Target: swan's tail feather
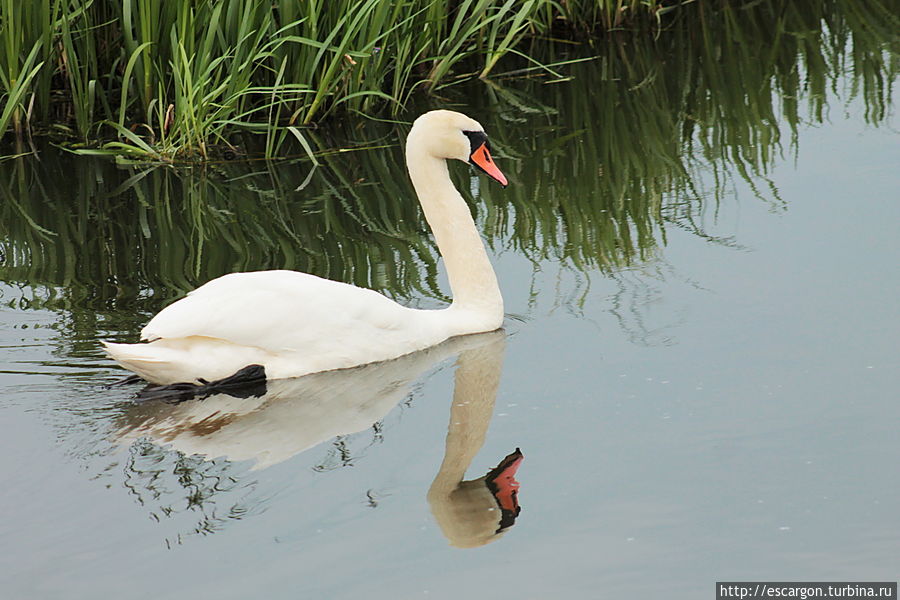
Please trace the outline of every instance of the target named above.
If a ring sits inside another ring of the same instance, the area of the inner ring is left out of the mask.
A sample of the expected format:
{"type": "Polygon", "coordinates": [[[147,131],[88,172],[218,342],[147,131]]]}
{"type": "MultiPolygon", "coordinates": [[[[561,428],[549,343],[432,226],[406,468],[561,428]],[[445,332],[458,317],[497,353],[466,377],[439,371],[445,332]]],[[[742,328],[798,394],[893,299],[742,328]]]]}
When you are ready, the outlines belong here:
{"type": "Polygon", "coordinates": [[[166,361],[159,354],[159,350],[165,349],[155,347],[147,343],[133,344],[121,344],[102,341],[105,350],[112,358],[118,361],[123,360],[156,363],[166,361]]]}
{"type": "Polygon", "coordinates": [[[126,344],[103,342],[104,347],[109,356],[122,366],[153,384],[161,385],[176,384],[206,384],[223,380],[225,385],[231,384],[230,376],[241,380],[266,378],[266,371],[262,366],[270,355],[259,349],[234,345],[226,341],[201,337],[190,337],[173,339],[163,339],[148,343],[126,344]],[[253,365],[259,366],[259,370],[241,371],[253,365]]]}
{"type": "Polygon", "coordinates": [[[155,347],[150,344],[143,343],[139,344],[124,344],[112,343],[103,341],[104,348],[108,355],[123,367],[135,373],[144,379],[151,382],[160,382],[168,368],[171,361],[171,350],[163,347],[155,347]]]}

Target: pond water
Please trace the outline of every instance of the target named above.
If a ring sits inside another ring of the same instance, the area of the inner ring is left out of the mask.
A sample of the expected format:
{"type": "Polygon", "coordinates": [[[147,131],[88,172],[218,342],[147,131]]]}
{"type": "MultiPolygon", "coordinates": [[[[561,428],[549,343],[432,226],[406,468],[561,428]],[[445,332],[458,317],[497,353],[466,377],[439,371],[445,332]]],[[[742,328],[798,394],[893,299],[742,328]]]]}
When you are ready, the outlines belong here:
{"type": "Polygon", "coordinates": [[[0,584],[7,598],[554,598],[713,598],[715,580],[895,580],[900,549],[898,396],[900,151],[890,95],[897,64],[878,38],[828,46],[836,29],[812,52],[801,34],[772,54],[764,36],[715,47],[689,46],[674,33],[646,46],[598,48],[600,59],[569,65],[570,82],[512,78],[447,92],[447,100],[484,123],[512,185],[503,191],[459,165],[453,175],[476,211],[507,303],[504,331],[461,339],[390,363],[270,384],[264,396],[217,396],[180,402],[136,401],[134,386],[105,387],[126,374],[100,352],[99,339],[132,341],[149,316],[196,285],[233,270],[288,267],[371,287],[411,305],[433,308],[446,301],[449,288],[406,179],[398,138],[407,129],[373,122],[338,133],[307,132],[316,147],[346,150],[322,154],[318,170],[307,161],[219,163],[206,168],[123,166],[47,150],[39,158],[1,162],[0,429],[3,433],[0,584]],[[519,516],[513,520],[482,477],[518,448],[519,516]]]}

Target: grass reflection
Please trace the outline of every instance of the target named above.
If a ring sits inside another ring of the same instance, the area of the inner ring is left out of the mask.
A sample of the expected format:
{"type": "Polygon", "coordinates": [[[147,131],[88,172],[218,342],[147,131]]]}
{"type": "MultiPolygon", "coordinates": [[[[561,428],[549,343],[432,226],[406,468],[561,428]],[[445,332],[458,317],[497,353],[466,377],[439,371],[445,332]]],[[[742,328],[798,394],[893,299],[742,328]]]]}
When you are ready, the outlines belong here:
{"type": "MultiPolygon", "coordinates": [[[[149,310],[213,277],[233,271],[272,268],[297,269],[393,293],[436,295],[433,249],[423,232],[414,202],[388,202],[377,194],[366,204],[363,198],[369,187],[357,170],[361,162],[342,154],[343,171],[317,170],[306,189],[295,191],[311,169],[309,162],[272,164],[245,162],[179,172],[169,168],[121,169],[110,163],[47,152],[40,161],[11,161],[0,166],[8,172],[1,187],[0,218],[5,225],[3,278],[10,282],[64,292],[55,303],[101,306],[105,304],[148,304],[149,310]],[[432,267],[422,272],[417,265],[425,260],[432,267]]],[[[366,165],[378,170],[377,160],[366,165]]],[[[387,180],[400,178],[388,171],[387,180]]]]}
{"type": "Polygon", "coordinates": [[[784,204],[766,178],[775,160],[798,151],[796,140],[800,124],[827,122],[829,103],[861,97],[867,121],[878,127],[888,114],[893,83],[897,75],[898,20],[883,3],[765,2],[739,7],[728,5],[711,10],[706,4],[680,16],[679,24],[652,41],[622,34],[593,44],[594,59],[569,66],[570,84],[555,84],[540,78],[495,83],[473,97],[486,99],[485,108],[505,124],[506,147],[528,152],[539,160],[522,160],[511,195],[514,206],[513,239],[539,241],[531,246],[537,258],[563,259],[580,269],[595,267],[609,270],[647,259],[665,239],[665,226],[680,226],[720,244],[734,245],[734,240],[714,238],[704,231],[701,215],[715,208],[730,191],[733,176],[747,182],[760,198],[779,210],[784,204]]]}

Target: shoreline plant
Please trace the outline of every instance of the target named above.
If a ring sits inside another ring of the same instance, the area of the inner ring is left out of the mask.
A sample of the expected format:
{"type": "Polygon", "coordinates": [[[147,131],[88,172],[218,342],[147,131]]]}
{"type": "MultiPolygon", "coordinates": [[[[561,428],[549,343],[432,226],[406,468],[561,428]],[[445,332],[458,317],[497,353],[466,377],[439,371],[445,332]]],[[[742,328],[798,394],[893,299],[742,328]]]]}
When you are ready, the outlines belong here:
{"type": "Polygon", "coordinates": [[[681,2],[662,0],[271,0],[195,0],[179,2],[148,0],[0,0],[0,138],[6,134],[24,149],[31,136],[50,136],[79,151],[165,160],[187,157],[205,159],[230,150],[234,134],[245,132],[266,136],[265,153],[271,157],[289,134],[287,126],[313,125],[337,114],[395,115],[420,88],[435,93],[468,77],[492,76],[505,56],[529,61],[522,49],[524,39],[561,33],[562,37],[644,21],[652,23],[681,2]]]}

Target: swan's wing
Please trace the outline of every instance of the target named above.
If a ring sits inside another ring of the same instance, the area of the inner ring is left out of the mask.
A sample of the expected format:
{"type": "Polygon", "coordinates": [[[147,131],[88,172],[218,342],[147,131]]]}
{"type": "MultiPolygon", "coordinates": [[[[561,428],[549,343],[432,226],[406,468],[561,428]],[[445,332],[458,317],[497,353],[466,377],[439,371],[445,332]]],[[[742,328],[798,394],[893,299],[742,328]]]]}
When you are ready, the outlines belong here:
{"type": "Polygon", "coordinates": [[[293,271],[262,271],[227,275],[207,283],[158,313],[141,332],[142,340],[204,336],[264,349],[276,353],[302,350],[312,344],[319,351],[341,348],[351,339],[377,338],[410,326],[414,310],[403,307],[374,291],[293,271]]]}

